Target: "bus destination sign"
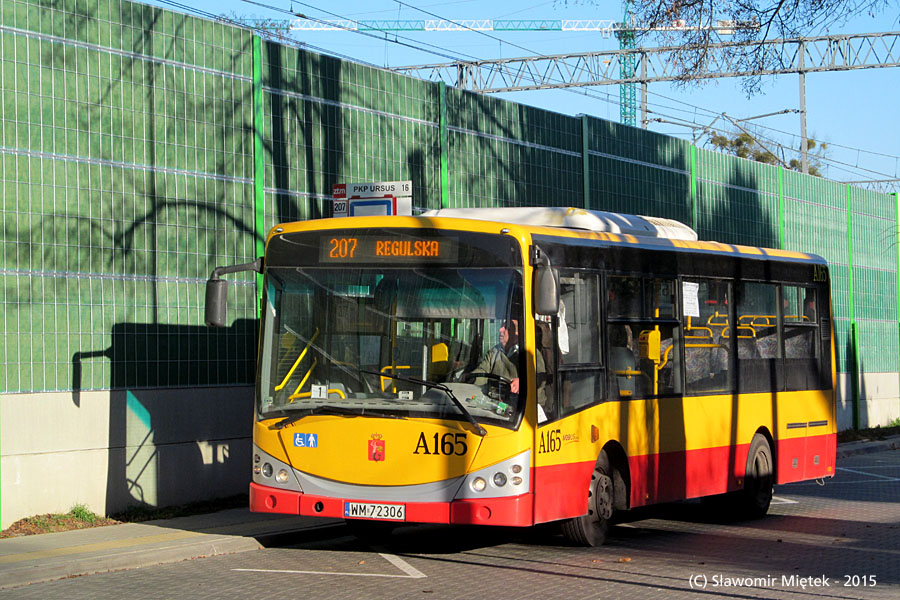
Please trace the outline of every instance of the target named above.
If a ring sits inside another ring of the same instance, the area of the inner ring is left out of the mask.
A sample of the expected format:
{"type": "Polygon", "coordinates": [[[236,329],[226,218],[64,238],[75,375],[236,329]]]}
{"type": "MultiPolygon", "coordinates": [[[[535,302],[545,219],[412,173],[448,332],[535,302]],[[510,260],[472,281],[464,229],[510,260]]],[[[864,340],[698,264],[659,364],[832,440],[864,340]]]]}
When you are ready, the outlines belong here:
{"type": "Polygon", "coordinates": [[[403,235],[322,235],[319,241],[319,260],[323,263],[376,263],[391,262],[395,263],[412,262],[420,263],[425,262],[447,263],[456,261],[458,257],[458,247],[455,240],[446,237],[434,238],[425,238],[403,235]]]}

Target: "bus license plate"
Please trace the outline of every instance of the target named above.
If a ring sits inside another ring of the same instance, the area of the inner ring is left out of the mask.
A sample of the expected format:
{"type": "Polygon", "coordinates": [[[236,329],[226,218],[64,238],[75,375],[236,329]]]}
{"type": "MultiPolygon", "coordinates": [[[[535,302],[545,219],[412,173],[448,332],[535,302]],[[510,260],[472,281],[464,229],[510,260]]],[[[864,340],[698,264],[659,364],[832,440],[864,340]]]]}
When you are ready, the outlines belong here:
{"type": "Polygon", "coordinates": [[[344,518],[378,519],[404,521],[405,519],[405,505],[398,504],[365,503],[353,502],[344,502],[344,518]]]}

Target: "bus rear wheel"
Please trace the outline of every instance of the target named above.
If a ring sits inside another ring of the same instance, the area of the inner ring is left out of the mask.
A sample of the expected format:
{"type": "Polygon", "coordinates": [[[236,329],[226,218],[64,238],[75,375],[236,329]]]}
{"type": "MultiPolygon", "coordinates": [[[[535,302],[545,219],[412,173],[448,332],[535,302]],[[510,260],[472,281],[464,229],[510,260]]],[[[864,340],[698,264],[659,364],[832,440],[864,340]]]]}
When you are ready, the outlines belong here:
{"type": "Polygon", "coordinates": [[[774,477],[774,465],[770,446],[765,436],[758,433],[752,439],[748,455],[748,460],[744,486],[740,498],[740,512],[742,517],[750,519],[759,518],[766,514],[770,505],[773,495],[774,477]]]}
{"type": "Polygon", "coordinates": [[[749,449],[743,489],[720,495],[704,497],[702,501],[705,517],[715,522],[729,522],[756,519],[764,516],[767,512],[773,496],[774,470],[771,449],[766,437],[758,433],[752,439],[749,449]]]}
{"type": "Polygon", "coordinates": [[[614,487],[607,455],[604,451],[599,457],[592,475],[588,493],[588,511],[585,515],[567,520],[562,523],[562,530],[565,537],[575,544],[592,547],[601,545],[605,542],[610,526],[613,509],[614,487]]]}

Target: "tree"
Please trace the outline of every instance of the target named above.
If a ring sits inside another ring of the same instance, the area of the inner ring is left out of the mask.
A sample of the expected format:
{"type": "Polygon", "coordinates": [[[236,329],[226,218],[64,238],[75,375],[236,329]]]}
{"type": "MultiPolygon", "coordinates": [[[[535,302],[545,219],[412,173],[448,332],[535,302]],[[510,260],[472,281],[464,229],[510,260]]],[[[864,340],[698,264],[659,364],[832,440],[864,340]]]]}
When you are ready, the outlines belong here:
{"type": "MultiPolygon", "coordinates": [[[[766,140],[750,131],[744,130],[727,133],[712,132],[708,140],[709,145],[721,152],[767,164],[780,165],[791,170],[802,171],[801,160],[795,157],[788,160],[783,159],[785,146],[777,142],[766,140]],[[780,149],[781,155],[776,154],[780,149]]],[[[814,176],[823,177],[824,163],[826,159],[828,147],[827,143],[819,143],[812,139],[808,139],[809,163],[808,173],[814,176]]]]}
{"type": "Polygon", "coordinates": [[[274,19],[266,17],[259,17],[255,15],[245,15],[231,11],[219,15],[219,20],[231,24],[250,28],[255,30],[260,36],[275,42],[294,44],[298,43],[290,35],[290,27],[289,22],[281,19],[274,19]]]}
{"type": "MultiPolygon", "coordinates": [[[[692,79],[694,74],[709,70],[713,56],[710,45],[722,42],[751,43],[733,51],[727,60],[732,69],[758,73],[766,69],[784,67],[782,53],[768,51],[761,43],[768,40],[793,38],[818,34],[861,14],[873,15],[895,10],[900,17],[900,2],[896,0],[725,0],[635,0],[626,3],[629,19],[636,29],[636,40],[642,45],[672,47],[671,59],[676,66],[681,82],[699,83],[704,80],[692,79]],[[722,25],[728,25],[728,33],[722,30],[722,25]],[[652,36],[653,43],[647,43],[652,36]]],[[[744,80],[744,87],[749,95],[758,91],[760,78],[752,76],[744,80]]],[[[561,0],[567,2],[601,5],[597,0],[561,0]]]]}

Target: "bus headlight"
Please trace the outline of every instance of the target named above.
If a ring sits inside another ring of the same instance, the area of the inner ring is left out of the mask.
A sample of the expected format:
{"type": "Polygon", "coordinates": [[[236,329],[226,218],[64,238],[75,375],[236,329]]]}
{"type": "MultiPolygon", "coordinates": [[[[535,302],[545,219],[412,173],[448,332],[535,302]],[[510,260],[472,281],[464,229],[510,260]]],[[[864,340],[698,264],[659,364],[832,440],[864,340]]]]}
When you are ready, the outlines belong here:
{"type": "Polygon", "coordinates": [[[502,498],[519,496],[530,491],[530,478],[531,450],[527,450],[515,455],[478,469],[474,469],[466,475],[465,483],[459,487],[453,499],[464,500],[483,500],[489,498],[502,498]]]}
{"type": "Polygon", "coordinates": [[[254,446],[254,455],[252,469],[252,480],[255,484],[265,486],[276,486],[283,489],[302,493],[302,489],[298,474],[294,472],[290,464],[268,454],[254,446]]]}

